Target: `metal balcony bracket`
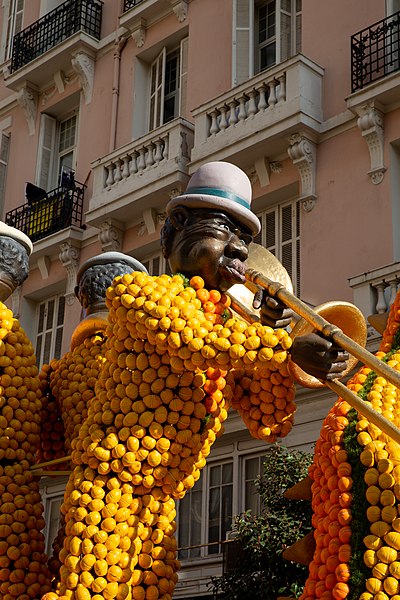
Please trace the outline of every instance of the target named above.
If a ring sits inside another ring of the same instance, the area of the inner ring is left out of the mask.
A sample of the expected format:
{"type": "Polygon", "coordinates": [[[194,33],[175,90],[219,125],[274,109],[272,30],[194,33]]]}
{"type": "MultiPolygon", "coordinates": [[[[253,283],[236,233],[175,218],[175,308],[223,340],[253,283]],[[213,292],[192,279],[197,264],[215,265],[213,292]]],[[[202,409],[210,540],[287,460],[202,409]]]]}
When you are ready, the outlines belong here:
{"type": "Polygon", "coordinates": [[[80,246],[69,241],[60,245],[60,250],[59,259],[67,272],[67,283],[65,296],[67,305],[71,306],[74,302],[76,297],[74,289],[75,289],[77,273],[79,265],[80,253],[80,246]]]}
{"type": "Polygon", "coordinates": [[[135,43],[137,47],[141,48],[144,45],[146,37],[146,20],[142,18],[138,18],[133,24],[131,28],[131,36],[135,43]]]}
{"type": "Polygon", "coordinates": [[[92,98],[94,77],[95,62],[93,58],[84,52],[80,51],[73,56],[71,61],[73,69],[77,74],[83,93],[85,101],[85,104],[89,104],[92,98]]]}
{"type": "Polygon", "coordinates": [[[317,197],[316,192],[316,144],[302,134],[296,133],[289,138],[289,143],[288,154],[293,163],[298,169],[300,176],[300,201],[305,212],[309,212],[314,208],[317,197]]]}
{"type": "Polygon", "coordinates": [[[24,113],[27,123],[28,127],[29,135],[34,135],[36,126],[36,120],[38,104],[38,92],[31,87],[25,86],[18,91],[17,97],[18,103],[22,109],[24,113]]]}
{"type": "Polygon", "coordinates": [[[170,0],[173,10],[179,22],[183,22],[187,18],[188,8],[188,4],[187,0],[170,0]]]}
{"type": "Polygon", "coordinates": [[[377,185],[382,182],[386,168],[384,165],[384,130],[383,113],[375,107],[373,101],[355,109],[358,116],[357,124],[367,144],[370,157],[370,170],[368,173],[373,184],[377,185]]]}
{"type": "Polygon", "coordinates": [[[115,251],[121,251],[122,247],[123,233],[123,228],[122,224],[117,221],[112,219],[109,219],[100,224],[99,228],[100,230],[98,236],[101,246],[102,252],[115,251]]]}

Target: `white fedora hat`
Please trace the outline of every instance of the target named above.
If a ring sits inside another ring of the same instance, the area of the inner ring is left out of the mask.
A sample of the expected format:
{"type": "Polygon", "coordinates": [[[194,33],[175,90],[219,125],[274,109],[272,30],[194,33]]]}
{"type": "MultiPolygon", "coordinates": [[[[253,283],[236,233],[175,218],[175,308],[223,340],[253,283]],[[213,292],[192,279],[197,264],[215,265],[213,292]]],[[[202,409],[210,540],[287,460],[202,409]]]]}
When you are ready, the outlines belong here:
{"type": "Polygon", "coordinates": [[[228,214],[244,225],[255,235],[260,231],[260,221],[251,210],[252,189],[250,181],[245,173],[239,167],[227,162],[216,161],[207,163],[199,168],[190,179],[185,193],[170,200],[166,208],[167,215],[169,215],[172,209],[178,205],[195,208],[209,207],[228,214]]]}

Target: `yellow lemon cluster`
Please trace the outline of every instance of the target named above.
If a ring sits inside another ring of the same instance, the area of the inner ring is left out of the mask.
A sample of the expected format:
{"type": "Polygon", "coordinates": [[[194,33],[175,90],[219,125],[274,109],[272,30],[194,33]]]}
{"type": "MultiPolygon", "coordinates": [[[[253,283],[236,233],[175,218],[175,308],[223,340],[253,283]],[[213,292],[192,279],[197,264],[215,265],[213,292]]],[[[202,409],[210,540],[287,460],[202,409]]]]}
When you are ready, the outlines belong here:
{"type": "Polygon", "coordinates": [[[14,319],[10,310],[0,303],[0,597],[9,600],[36,598],[44,591],[50,589],[50,576],[45,565],[44,538],[41,532],[44,526],[43,509],[41,502],[38,483],[30,470],[39,446],[39,430],[41,403],[40,384],[32,346],[17,319],[14,319]]]}
{"type": "MultiPolygon", "coordinates": [[[[366,582],[366,590],[362,600],[371,600],[378,596],[380,600],[400,599],[400,562],[399,558],[400,544],[400,515],[398,509],[400,497],[400,447],[377,427],[361,417],[357,425],[357,441],[363,449],[359,458],[365,467],[366,498],[369,505],[367,512],[370,533],[364,539],[365,550],[364,555],[364,563],[371,571],[371,575],[366,582]]],[[[400,426],[400,408],[397,388],[381,377],[377,375],[366,398],[376,410],[396,425],[400,426]]],[[[394,353],[387,363],[396,370],[400,370],[400,354],[394,353]]]]}
{"type": "MultiPolygon", "coordinates": [[[[196,287],[186,285],[182,276],[151,277],[141,271],[116,278],[107,292],[109,320],[104,364],[95,384],[95,395],[89,402],[87,416],[74,443],[73,461],[76,466],[69,482],[62,510],[65,520],[65,536],[60,558],[62,563],[60,585],[55,595],[48,595],[45,600],[57,597],[84,598],[93,597],[146,600],[159,598],[170,600],[177,577],[174,499],[182,498],[198,479],[211,447],[227,418],[228,402],[234,396],[237,376],[260,369],[258,381],[274,370],[276,377],[273,384],[277,405],[287,392],[287,404],[293,408],[291,392],[283,365],[291,341],[286,332],[273,330],[258,324],[252,327],[227,313],[227,300],[216,291],[208,292],[196,277],[196,287]],[[115,580],[115,566],[123,570],[122,579],[115,580]],[[228,382],[228,371],[233,372],[232,379],[228,382]],[[89,556],[82,562],[82,553],[89,556]]],[[[262,424],[262,414],[249,413],[249,418],[262,424]]],[[[287,413],[278,415],[280,425],[286,422],[287,413]]],[[[262,390],[252,390],[252,403],[262,390]]],[[[267,435],[267,431],[260,432],[252,426],[252,433],[267,435]]]]}

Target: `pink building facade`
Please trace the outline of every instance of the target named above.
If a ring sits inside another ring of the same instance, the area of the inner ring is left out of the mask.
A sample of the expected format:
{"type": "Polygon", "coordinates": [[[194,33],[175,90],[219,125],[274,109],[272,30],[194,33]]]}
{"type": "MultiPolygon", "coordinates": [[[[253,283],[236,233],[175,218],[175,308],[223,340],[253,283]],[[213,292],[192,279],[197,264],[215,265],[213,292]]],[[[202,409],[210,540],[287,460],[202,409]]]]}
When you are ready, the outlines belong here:
{"type": "MultiPolygon", "coordinates": [[[[167,269],[160,250],[159,236],[168,200],[184,190],[189,177],[200,165],[211,160],[227,160],[245,169],[253,184],[253,207],[263,227],[258,242],[274,252],[290,272],[296,293],[311,305],[338,299],[354,302],[366,315],[385,315],[398,286],[400,267],[400,8],[399,0],[365,0],[361,5],[338,0],[334,3],[302,0],[1,0],[0,9],[0,219],[25,231],[35,241],[28,281],[13,295],[11,304],[34,344],[40,365],[68,350],[72,332],[83,316],[74,292],[76,273],[84,260],[103,251],[118,250],[139,258],[154,275],[167,269]]],[[[182,571],[174,598],[209,598],[208,578],[222,573],[222,540],[226,539],[234,514],[257,506],[251,482],[257,474],[267,448],[250,437],[235,415],[230,415],[224,436],[217,442],[199,483],[178,507],[182,571]]],[[[299,388],[297,422],[285,444],[309,449],[317,437],[321,421],[332,402],[332,394],[324,389],[314,392],[299,388]]],[[[42,481],[48,520],[48,543],[54,532],[65,482],[55,478],[42,481]]],[[[370,326],[369,347],[374,351],[380,335],[370,326]]]]}

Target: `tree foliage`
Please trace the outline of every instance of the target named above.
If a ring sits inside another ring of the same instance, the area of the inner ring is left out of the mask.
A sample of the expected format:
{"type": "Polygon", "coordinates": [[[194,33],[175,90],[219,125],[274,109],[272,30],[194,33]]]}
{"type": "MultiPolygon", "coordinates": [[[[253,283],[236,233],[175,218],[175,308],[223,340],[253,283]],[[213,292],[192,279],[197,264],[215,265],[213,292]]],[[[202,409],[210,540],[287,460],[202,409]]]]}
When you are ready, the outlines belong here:
{"type": "Polygon", "coordinates": [[[285,549],[311,531],[311,502],[287,500],[284,496],[284,491],[305,477],[313,456],[309,453],[289,449],[276,443],[269,449],[263,465],[263,472],[255,482],[261,501],[261,514],[257,515],[248,510],[235,518],[237,554],[238,559],[233,570],[218,578],[212,578],[211,587],[215,598],[219,600],[242,600],[247,597],[257,600],[272,600],[282,595],[297,597],[301,594],[307,574],[307,567],[286,560],[281,556],[285,549]]]}

